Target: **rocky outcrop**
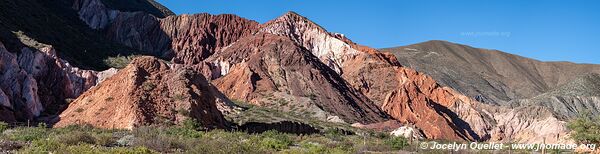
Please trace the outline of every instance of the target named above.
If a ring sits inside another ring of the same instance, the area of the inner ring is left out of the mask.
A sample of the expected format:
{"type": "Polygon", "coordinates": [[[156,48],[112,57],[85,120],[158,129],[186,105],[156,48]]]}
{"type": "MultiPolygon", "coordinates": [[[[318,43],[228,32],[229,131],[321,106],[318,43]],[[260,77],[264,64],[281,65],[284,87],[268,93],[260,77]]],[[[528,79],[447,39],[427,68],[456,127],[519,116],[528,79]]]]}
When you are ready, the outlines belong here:
{"type": "Polygon", "coordinates": [[[72,8],[78,12],[80,19],[94,29],[103,29],[110,25],[115,18],[120,15],[127,14],[126,12],[143,12],[143,14],[146,14],[161,18],[169,16],[174,15],[174,13],[158,3],[153,0],[131,1],[95,0],[74,0],[73,3],[72,8]],[[115,6],[107,5],[102,2],[109,2],[109,4],[113,4],[115,6]]]}
{"type": "Polygon", "coordinates": [[[103,4],[101,0],[75,0],[73,5],[73,9],[77,10],[79,14],[80,19],[88,24],[91,28],[96,29],[102,29],[109,25],[110,23],[120,12],[116,10],[109,9],[103,4]]]}
{"type": "MultiPolygon", "coordinates": [[[[57,57],[55,50],[51,47],[46,47],[39,50],[33,50],[29,48],[23,48],[18,57],[18,61],[21,68],[35,79],[37,84],[38,84],[37,93],[40,99],[45,108],[52,108],[64,104],[65,99],[70,98],[75,98],[91,87],[96,85],[97,79],[97,72],[89,70],[82,70],[78,68],[70,66],[69,63],[57,57]]],[[[53,110],[61,110],[56,108],[53,110]]]]}
{"type": "Polygon", "coordinates": [[[243,38],[211,56],[206,60],[218,66],[215,74],[224,75],[213,80],[213,82],[221,91],[232,99],[243,100],[258,105],[275,106],[279,109],[303,113],[313,112],[312,116],[319,116],[322,120],[330,116],[338,116],[346,122],[361,122],[366,123],[382,121],[386,115],[366,97],[359,92],[348,86],[346,82],[333,70],[319,61],[311,52],[302,47],[297,45],[289,38],[266,33],[259,33],[255,35],[243,38]]]}
{"type": "Polygon", "coordinates": [[[14,117],[2,120],[16,120],[14,121],[6,121],[8,122],[25,121],[39,115],[43,111],[43,107],[39,99],[37,92],[38,86],[36,81],[32,75],[28,74],[25,70],[21,69],[17,61],[17,56],[7,51],[4,46],[0,42],[0,82],[1,92],[0,94],[3,107],[3,117],[14,117]]]}
{"type": "Polygon", "coordinates": [[[50,46],[38,50],[25,47],[17,54],[12,53],[6,50],[0,42],[1,66],[1,76],[0,84],[1,88],[0,97],[1,104],[6,108],[6,113],[11,112],[17,121],[7,121],[12,122],[32,120],[43,112],[51,114],[62,110],[60,106],[65,104],[66,99],[71,98],[75,98],[85,91],[93,86],[97,83],[96,71],[82,70],[78,68],[70,66],[70,64],[56,56],[55,50],[50,46]]]}
{"type": "Polygon", "coordinates": [[[225,128],[227,125],[216,104],[222,101],[228,101],[218,97],[218,91],[210,85],[202,75],[185,68],[173,69],[165,63],[153,57],[141,57],[133,60],[131,64],[97,86],[89,90],[72,102],[66,110],[60,115],[55,127],[62,127],[77,124],[89,124],[96,127],[105,128],[131,129],[139,126],[155,124],[178,124],[187,119],[194,119],[207,128],[225,128]]]}
{"type": "Polygon", "coordinates": [[[107,36],[111,39],[133,48],[166,58],[171,59],[176,63],[187,64],[197,64],[220,49],[231,44],[241,37],[252,34],[258,23],[232,15],[214,15],[204,14],[173,16],[162,19],[158,19],[143,13],[123,13],[116,17],[108,28],[107,36]]]}
{"type": "Polygon", "coordinates": [[[220,49],[229,45],[242,37],[253,34],[258,26],[257,22],[249,20],[230,14],[221,15],[199,14],[191,15],[169,16],[165,18],[157,18],[145,12],[125,12],[118,10],[113,10],[103,6],[101,0],[81,0],[75,3],[74,9],[79,11],[80,18],[93,28],[99,28],[106,29],[106,36],[110,39],[114,41],[150,54],[173,60],[173,62],[183,64],[197,64],[220,49]]]}
{"type": "Polygon", "coordinates": [[[423,134],[416,128],[413,126],[402,126],[391,132],[390,135],[398,137],[404,137],[404,138],[420,140],[425,139],[423,134]]]}
{"type": "Polygon", "coordinates": [[[259,31],[287,37],[309,50],[325,64],[334,70],[340,75],[342,70],[341,71],[342,64],[347,57],[360,53],[345,42],[337,38],[332,34],[328,32],[324,29],[306,18],[301,16],[294,12],[289,12],[278,18],[261,25],[259,31]]]}

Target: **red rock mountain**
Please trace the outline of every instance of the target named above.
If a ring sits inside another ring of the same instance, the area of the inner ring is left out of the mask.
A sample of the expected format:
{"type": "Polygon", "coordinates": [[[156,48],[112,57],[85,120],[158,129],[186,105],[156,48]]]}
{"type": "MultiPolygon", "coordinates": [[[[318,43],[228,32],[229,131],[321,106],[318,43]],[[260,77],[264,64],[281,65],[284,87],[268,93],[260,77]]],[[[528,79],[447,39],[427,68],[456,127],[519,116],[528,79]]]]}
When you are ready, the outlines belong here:
{"type": "Polygon", "coordinates": [[[133,60],[131,64],[103,82],[80,96],[70,104],[68,108],[59,117],[59,121],[54,127],[62,127],[74,124],[88,124],[102,128],[129,129],[140,126],[154,124],[178,124],[189,118],[195,119],[206,127],[215,128],[225,128],[227,124],[217,107],[217,103],[228,100],[218,97],[220,96],[216,88],[212,87],[202,75],[185,68],[177,68],[173,69],[165,63],[153,57],[143,57],[133,60]]]}
{"type": "MultiPolygon", "coordinates": [[[[104,25],[96,27],[107,31],[106,36],[113,41],[168,59],[177,64],[192,68],[208,77],[211,82],[229,98],[286,111],[304,112],[324,120],[337,116],[347,122],[373,123],[385,121],[388,117],[406,124],[410,123],[422,131],[426,138],[433,139],[486,141],[495,140],[523,140],[535,142],[541,140],[530,138],[564,135],[564,123],[545,113],[545,109],[525,107],[518,109],[486,105],[461,94],[450,88],[441,86],[431,77],[401,65],[393,55],[354,43],[349,39],[340,34],[331,33],[306,18],[291,12],[269,22],[261,24],[232,15],[210,15],[206,14],[175,16],[170,16],[162,19],[140,12],[122,12],[104,7],[99,0],[87,0],[91,3],[76,3],[76,7],[83,20],[91,26],[104,25]],[[527,114],[526,110],[534,110],[544,117],[522,116],[527,114]],[[114,12],[107,17],[103,12],[114,12]],[[558,127],[543,127],[554,124],[558,127]],[[540,128],[546,128],[540,131],[534,131],[540,128]]],[[[106,83],[91,90],[78,99],[80,106],[86,96],[104,98],[109,91],[99,91],[103,85],[130,87],[133,85],[116,81],[106,83]]],[[[125,127],[156,122],[151,120],[143,120],[125,124],[121,121],[104,121],[89,116],[88,122],[101,121],[98,125],[104,127],[117,123],[125,127]]],[[[173,113],[161,109],[157,114],[173,119],[173,113]]],[[[76,115],[73,104],[61,117],[76,115]]],[[[162,98],[157,98],[156,102],[148,100],[144,103],[133,101],[137,104],[168,102],[162,98]]],[[[137,96],[138,90],[132,90],[131,95],[137,96]]],[[[152,114],[139,109],[138,113],[152,114]]],[[[96,101],[101,106],[107,102],[96,101]]],[[[119,99],[128,100],[123,95],[119,99]]],[[[150,115],[140,119],[149,119],[150,115]]],[[[207,123],[219,123],[214,120],[207,123]]],[[[557,136],[556,141],[562,140],[557,136]]]]}
{"type": "Polygon", "coordinates": [[[228,47],[216,53],[206,60],[225,65],[216,65],[224,68],[223,76],[212,81],[224,93],[232,99],[244,100],[254,104],[271,106],[277,105],[281,110],[296,105],[296,112],[313,112],[326,114],[320,117],[324,119],[330,116],[338,116],[347,122],[353,122],[369,123],[382,121],[387,116],[365,96],[348,85],[343,78],[330,68],[319,61],[311,52],[296,44],[290,38],[266,33],[259,33],[252,36],[245,37],[228,47]],[[272,104],[290,102],[290,104],[272,104]],[[273,100],[282,100],[283,102],[273,100]],[[305,104],[299,102],[307,102],[305,104]]]}

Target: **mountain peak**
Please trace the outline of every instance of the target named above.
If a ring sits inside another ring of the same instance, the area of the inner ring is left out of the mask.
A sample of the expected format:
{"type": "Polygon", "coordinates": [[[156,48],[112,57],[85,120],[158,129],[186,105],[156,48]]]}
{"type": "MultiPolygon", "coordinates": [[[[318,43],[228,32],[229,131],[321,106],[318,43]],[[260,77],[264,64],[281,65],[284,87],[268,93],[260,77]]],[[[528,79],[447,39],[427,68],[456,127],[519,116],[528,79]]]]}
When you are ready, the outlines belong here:
{"type": "Polygon", "coordinates": [[[301,26],[303,25],[319,29],[319,30],[326,31],[323,27],[312,21],[306,17],[303,16],[293,11],[289,11],[279,17],[264,24],[266,28],[267,27],[270,25],[271,25],[283,22],[285,23],[292,24],[296,26],[301,26]]]}

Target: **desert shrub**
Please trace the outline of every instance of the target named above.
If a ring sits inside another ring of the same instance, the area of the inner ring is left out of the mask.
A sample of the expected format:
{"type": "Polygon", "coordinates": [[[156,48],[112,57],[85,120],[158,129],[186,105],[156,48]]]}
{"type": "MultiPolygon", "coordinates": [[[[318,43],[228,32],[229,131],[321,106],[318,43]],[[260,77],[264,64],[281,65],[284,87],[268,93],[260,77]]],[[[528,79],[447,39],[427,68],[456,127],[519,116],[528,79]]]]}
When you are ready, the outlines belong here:
{"type": "Polygon", "coordinates": [[[8,124],[4,122],[0,122],[0,133],[1,133],[8,129],[9,128],[10,128],[9,124],[8,124]]]}
{"type": "Polygon", "coordinates": [[[7,133],[6,134],[9,139],[15,141],[31,141],[39,139],[46,138],[48,134],[48,130],[46,128],[34,127],[18,127],[20,128],[11,129],[11,131],[7,133]]]}
{"type": "Polygon", "coordinates": [[[82,108],[77,108],[75,111],[75,112],[80,113],[84,111],[86,111],[82,108]]]}
{"type": "Polygon", "coordinates": [[[91,135],[89,133],[76,131],[76,132],[69,133],[65,134],[62,134],[56,137],[58,141],[64,144],[69,145],[88,144],[94,144],[96,143],[96,139],[91,135]]]}
{"type": "Polygon", "coordinates": [[[65,145],[55,140],[37,139],[39,140],[36,140],[32,141],[31,145],[21,150],[22,153],[47,153],[52,152],[65,147],[65,145]]]}
{"type": "Polygon", "coordinates": [[[242,153],[273,153],[276,151],[260,147],[259,146],[262,138],[256,135],[246,136],[246,135],[235,137],[231,134],[240,134],[235,132],[227,132],[219,131],[220,133],[213,134],[209,136],[205,136],[199,141],[199,145],[204,145],[202,146],[196,146],[187,153],[214,153],[219,154],[242,153]]]}
{"type": "Polygon", "coordinates": [[[115,57],[108,57],[108,58],[104,60],[105,65],[106,65],[113,68],[120,69],[125,68],[134,58],[138,57],[137,55],[123,56],[119,55],[115,57]]]}
{"type": "Polygon", "coordinates": [[[268,138],[263,138],[260,143],[260,147],[268,149],[271,149],[279,151],[280,150],[287,149],[289,144],[288,144],[284,141],[272,138],[266,137],[268,138]]]}
{"type": "Polygon", "coordinates": [[[583,143],[589,144],[592,143],[600,143],[600,117],[594,117],[588,114],[582,114],[577,118],[573,120],[568,123],[567,127],[572,131],[571,138],[578,142],[583,143]]]}
{"type": "Polygon", "coordinates": [[[189,129],[185,127],[170,127],[165,130],[165,133],[169,135],[178,136],[186,138],[200,138],[204,135],[203,131],[198,131],[194,129],[189,129]]]}
{"type": "Polygon", "coordinates": [[[285,153],[299,153],[318,154],[326,153],[331,154],[338,154],[355,153],[351,150],[344,149],[340,147],[329,147],[318,143],[308,142],[302,142],[300,145],[301,148],[299,149],[293,149],[282,152],[285,153]]]}
{"type": "Polygon", "coordinates": [[[101,133],[94,135],[96,145],[107,146],[112,146],[117,144],[117,138],[111,133],[101,133]]]}
{"type": "Polygon", "coordinates": [[[142,84],[142,89],[146,91],[150,91],[154,89],[154,87],[155,89],[157,85],[151,82],[152,81],[147,81],[143,83],[142,84]]]}
{"type": "Polygon", "coordinates": [[[261,147],[266,149],[279,151],[280,150],[287,149],[293,142],[288,134],[281,133],[277,131],[272,130],[261,133],[260,135],[262,138],[259,144],[260,146],[261,147]]]}
{"type": "Polygon", "coordinates": [[[111,149],[106,153],[110,153],[127,154],[150,154],[157,153],[145,147],[134,147],[132,148],[115,148],[111,149]]]}
{"type": "Polygon", "coordinates": [[[133,130],[133,134],[135,137],[133,144],[133,146],[140,146],[149,148],[156,151],[165,153],[180,150],[185,150],[194,145],[187,142],[192,142],[187,139],[175,136],[170,135],[164,132],[163,128],[147,126],[148,127],[141,127],[133,130]]]}
{"type": "Polygon", "coordinates": [[[396,150],[400,150],[405,148],[410,145],[409,144],[407,139],[402,137],[391,137],[385,141],[385,144],[389,146],[393,149],[396,150]]]}
{"type": "Polygon", "coordinates": [[[189,119],[185,119],[182,123],[182,125],[185,129],[194,130],[198,130],[202,127],[202,123],[201,125],[197,120],[192,118],[187,118],[189,119]]]}

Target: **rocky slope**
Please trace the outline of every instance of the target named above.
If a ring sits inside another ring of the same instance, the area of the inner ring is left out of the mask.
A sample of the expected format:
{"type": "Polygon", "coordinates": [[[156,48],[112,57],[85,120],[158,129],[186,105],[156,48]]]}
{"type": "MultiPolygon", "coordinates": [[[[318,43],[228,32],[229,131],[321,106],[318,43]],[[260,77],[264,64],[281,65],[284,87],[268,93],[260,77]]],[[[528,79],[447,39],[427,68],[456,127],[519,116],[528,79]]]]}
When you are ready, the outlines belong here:
{"type": "Polygon", "coordinates": [[[526,109],[509,109],[504,107],[492,106],[483,104],[450,88],[439,85],[433,78],[401,65],[395,57],[389,54],[379,52],[374,49],[358,45],[340,34],[329,33],[321,27],[313,23],[309,20],[295,13],[291,12],[262,25],[260,31],[290,38],[298,44],[309,50],[323,62],[342,76],[350,85],[364,94],[393,118],[405,124],[413,124],[429,139],[470,140],[481,141],[504,141],[508,142],[519,141],[530,143],[541,142],[546,138],[548,142],[564,142],[567,131],[564,126],[564,122],[555,118],[545,109],[529,110],[535,112],[530,112],[526,109]],[[543,115],[542,117],[524,116],[526,115],[543,115]],[[551,125],[555,127],[545,127],[551,125]]]}
{"type": "Polygon", "coordinates": [[[323,119],[332,116],[339,116],[345,121],[350,123],[359,122],[366,123],[382,121],[386,117],[384,113],[367,98],[359,92],[348,86],[346,82],[334,71],[322,63],[309,51],[302,47],[297,45],[289,38],[266,33],[259,33],[252,36],[242,38],[235,43],[211,56],[206,60],[225,65],[216,65],[224,68],[215,70],[226,70],[218,73],[224,75],[213,80],[214,84],[224,93],[232,99],[242,100],[259,105],[276,106],[280,109],[304,113],[312,112],[314,116],[323,119]]]}
{"type": "Polygon", "coordinates": [[[512,101],[519,106],[543,106],[550,109],[562,119],[567,120],[575,118],[582,115],[593,116],[600,113],[600,75],[595,73],[591,73],[579,76],[572,81],[557,88],[529,99],[523,99],[512,101]]]}
{"type": "Polygon", "coordinates": [[[98,82],[98,77],[103,78],[103,75],[110,75],[110,73],[100,73],[95,71],[83,70],[72,66],[67,62],[57,57],[55,51],[51,45],[38,50],[25,47],[17,54],[7,51],[0,41],[0,51],[1,57],[0,66],[0,83],[1,89],[0,96],[2,101],[2,105],[10,110],[15,117],[5,121],[12,122],[19,122],[30,121],[39,116],[43,113],[51,115],[63,110],[66,103],[67,99],[75,98],[98,82]]]}
{"type": "Polygon", "coordinates": [[[78,11],[79,17],[91,27],[97,29],[104,29],[107,31],[105,35],[111,40],[144,52],[147,54],[158,56],[167,59],[173,59],[173,62],[187,64],[197,64],[218,50],[232,43],[241,37],[249,35],[253,33],[258,25],[257,22],[248,20],[234,15],[217,15],[201,14],[191,15],[171,16],[164,18],[158,18],[145,12],[130,12],[118,10],[114,10],[104,5],[101,0],[80,0],[79,3],[74,3],[73,8],[78,11]]]}
{"type": "Polygon", "coordinates": [[[131,64],[103,82],[85,93],[72,102],[66,110],[60,115],[59,120],[54,127],[62,127],[77,124],[89,124],[93,126],[104,128],[129,129],[140,126],[154,124],[179,124],[190,118],[196,120],[205,127],[212,128],[226,128],[227,124],[217,106],[218,102],[222,104],[228,100],[221,95],[202,75],[184,68],[172,68],[165,63],[153,57],[142,57],[134,59],[131,64]]]}
{"type": "Polygon", "coordinates": [[[483,102],[494,104],[505,104],[510,101],[516,99],[523,99],[533,97],[558,87],[573,80],[579,75],[591,72],[600,73],[600,66],[596,65],[581,64],[577,64],[565,62],[543,62],[506,53],[499,51],[475,48],[463,45],[442,41],[431,41],[412,45],[381,50],[383,51],[394,53],[399,60],[401,64],[425,73],[430,75],[435,79],[439,81],[442,85],[451,87],[462,93],[483,102]]]}

